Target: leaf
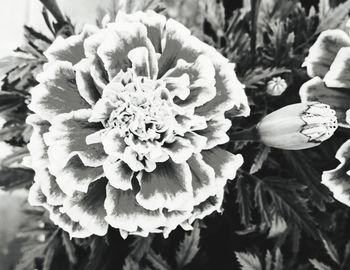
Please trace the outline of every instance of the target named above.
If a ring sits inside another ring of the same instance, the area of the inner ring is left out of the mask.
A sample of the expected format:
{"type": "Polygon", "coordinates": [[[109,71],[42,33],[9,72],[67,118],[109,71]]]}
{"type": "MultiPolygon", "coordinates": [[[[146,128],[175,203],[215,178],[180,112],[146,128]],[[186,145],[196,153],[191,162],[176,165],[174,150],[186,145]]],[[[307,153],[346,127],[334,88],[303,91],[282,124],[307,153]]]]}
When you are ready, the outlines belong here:
{"type": "Polygon", "coordinates": [[[265,270],[272,270],[272,256],[269,250],[267,250],[265,257],[265,270]]]}
{"type": "Polygon", "coordinates": [[[260,147],[259,152],[257,153],[253,163],[250,169],[250,174],[253,174],[257,172],[261,169],[263,164],[266,160],[271,150],[270,147],[266,146],[261,144],[260,147]]]}
{"type": "Polygon", "coordinates": [[[178,269],[182,269],[183,267],[191,262],[197,254],[199,250],[200,230],[198,223],[197,223],[193,226],[193,230],[189,233],[185,234],[185,236],[182,242],[180,242],[179,247],[176,253],[175,257],[178,269]]]}
{"type": "Polygon", "coordinates": [[[269,227],[271,225],[273,217],[271,211],[271,209],[268,198],[267,198],[265,190],[261,181],[257,181],[254,191],[254,200],[257,207],[260,213],[262,219],[262,223],[266,223],[269,227]]]}
{"type": "Polygon", "coordinates": [[[283,179],[278,177],[265,177],[259,184],[262,190],[266,192],[271,198],[273,206],[280,215],[285,219],[287,223],[291,221],[302,229],[311,236],[317,238],[316,232],[318,231],[315,223],[313,219],[309,214],[309,210],[306,205],[306,200],[300,196],[300,191],[305,187],[293,181],[287,179],[283,179]]]}
{"type": "Polygon", "coordinates": [[[70,239],[67,233],[66,232],[62,232],[63,245],[64,245],[66,252],[68,256],[70,263],[74,265],[77,264],[78,260],[76,254],[76,249],[73,242],[70,239]]]}
{"type": "Polygon", "coordinates": [[[326,237],[321,236],[322,241],[326,251],[327,251],[327,253],[334,262],[338,265],[340,264],[340,257],[338,252],[334,245],[329,241],[331,240],[324,238],[326,237]]]}
{"type": "Polygon", "coordinates": [[[340,270],[346,270],[346,266],[347,268],[350,264],[350,241],[348,242],[347,243],[345,247],[343,259],[342,266],[341,264],[340,270]]]}
{"type": "Polygon", "coordinates": [[[45,270],[50,270],[51,266],[52,263],[54,258],[56,245],[50,245],[47,249],[45,254],[44,261],[42,269],[45,270]]]}
{"type": "Polygon", "coordinates": [[[153,235],[149,235],[147,238],[141,237],[139,237],[135,238],[135,240],[131,245],[133,248],[129,255],[135,262],[139,262],[144,256],[146,252],[147,253],[153,241],[154,236],[153,235]]]}
{"type": "Polygon", "coordinates": [[[251,192],[249,184],[246,179],[242,177],[238,177],[236,181],[236,189],[237,195],[236,202],[238,203],[240,218],[241,216],[241,221],[244,226],[249,227],[252,219],[251,213],[252,203],[252,199],[251,192]]]}
{"type": "Polygon", "coordinates": [[[260,262],[259,259],[256,255],[250,253],[240,252],[235,252],[237,259],[241,266],[241,270],[263,270],[260,262]]]}
{"type": "Polygon", "coordinates": [[[244,84],[246,88],[255,89],[256,89],[258,85],[264,85],[269,78],[280,75],[284,73],[290,72],[290,69],[275,67],[267,68],[258,67],[247,71],[246,73],[241,80],[243,84],[244,84]]]}
{"type": "Polygon", "coordinates": [[[33,244],[23,246],[21,250],[21,256],[16,266],[15,265],[15,270],[22,270],[35,269],[34,261],[36,257],[37,258],[42,257],[46,247],[47,246],[43,243],[31,243],[33,244]]]}
{"type": "Polygon", "coordinates": [[[344,21],[349,12],[350,8],[350,2],[346,0],[346,2],[340,4],[336,7],[332,9],[329,9],[325,16],[319,16],[320,20],[320,22],[316,30],[315,34],[317,34],[328,29],[334,29],[339,27],[344,21]]]}
{"type": "Polygon", "coordinates": [[[306,154],[301,151],[282,151],[286,157],[286,162],[287,162],[297,178],[306,185],[311,192],[312,198],[311,196],[311,201],[316,204],[316,205],[320,210],[324,210],[324,202],[332,202],[333,200],[327,188],[320,183],[321,174],[313,165],[312,161],[306,154]]]}
{"type": "Polygon", "coordinates": [[[0,113],[10,110],[12,110],[23,104],[24,100],[24,97],[16,94],[6,93],[5,93],[2,91],[0,91],[0,113]]]}
{"type": "Polygon", "coordinates": [[[313,259],[309,259],[310,262],[316,270],[332,270],[332,268],[331,267],[324,264],[324,263],[317,261],[319,260],[313,259]]]}
{"type": "Polygon", "coordinates": [[[22,188],[31,184],[33,180],[34,176],[34,172],[33,171],[29,169],[19,168],[5,168],[1,170],[0,171],[0,189],[6,190],[10,190],[22,188]]]}
{"type": "Polygon", "coordinates": [[[147,259],[152,265],[156,270],[171,270],[172,268],[167,262],[161,255],[156,253],[152,248],[149,253],[148,252],[146,257],[147,259]]]}
{"type": "Polygon", "coordinates": [[[140,268],[138,263],[134,261],[132,257],[131,256],[127,256],[125,260],[124,267],[123,265],[123,270],[139,270],[140,268]]]}
{"type": "Polygon", "coordinates": [[[275,253],[275,257],[274,270],[283,270],[283,256],[279,248],[277,248],[275,253]]]}

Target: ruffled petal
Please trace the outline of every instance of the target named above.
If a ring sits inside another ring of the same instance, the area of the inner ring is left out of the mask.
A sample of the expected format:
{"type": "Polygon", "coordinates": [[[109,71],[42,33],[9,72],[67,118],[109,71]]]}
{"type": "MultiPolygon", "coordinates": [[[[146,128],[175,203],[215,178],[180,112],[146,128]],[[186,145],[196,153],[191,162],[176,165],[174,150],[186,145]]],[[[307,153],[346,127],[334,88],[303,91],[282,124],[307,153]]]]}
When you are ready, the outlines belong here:
{"type": "Polygon", "coordinates": [[[74,66],[74,69],[76,73],[76,82],[77,86],[80,96],[84,98],[91,106],[95,104],[100,97],[101,96],[98,90],[95,85],[94,81],[91,75],[90,71],[92,63],[90,59],[85,58],[80,61],[74,66]]]}
{"type": "Polygon", "coordinates": [[[158,61],[159,71],[158,78],[162,77],[167,71],[175,66],[177,61],[180,57],[178,55],[183,45],[190,36],[190,30],[183,25],[179,23],[172,19],[166,20],[165,28],[165,32],[161,42],[162,44],[163,51],[158,61]]]}
{"type": "Polygon", "coordinates": [[[28,201],[30,205],[35,206],[43,206],[46,202],[46,197],[43,193],[41,189],[41,186],[39,182],[34,182],[30,188],[29,190],[28,197],[28,201]]]}
{"type": "Polygon", "coordinates": [[[190,168],[192,175],[192,183],[194,198],[194,202],[196,205],[199,204],[205,200],[210,196],[214,196],[217,190],[215,178],[215,172],[213,168],[203,161],[202,155],[198,154],[192,156],[187,162],[190,168]]]}
{"type": "Polygon", "coordinates": [[[349,164],[350,158],[350,140],[348,140],[340,147],[336,154],[336,158],[341,162],[338,167],[332,170],[323,172],[322,177],[322,181],[321,183],[328,187],[333,193],[334,198],[346,205],[350,207],[350,162],[349,164]]]}
{"type": "Polygon", "coordinates": [[[324,78],[324,81],[327,86],[327,87],[344,88],[350,88],[350,47],[345,47],[340,49],[324,78]]]}
{"type": "Polygon", "coordinates": [[[215,80],[216,94],[214,98],[207,103],[200,107],[196,108],[195,113],[201,116],[205,116],[208,120],[211,119],[217,115],[221,115],[230,110],[230,114],[235,117],[240,116],[248,116],[250,112],[247,97],[244,91],[244,87],[238,80],[234,71],[234,64],[225,64],[216,71],[215,80]]]}
{"type": "Polygon", "coordinates": [[[27,145],[31,155],[31,158],[36,161],[32,165],[33,169],[38,169],[47,168],[49,160],[48,159],[47,150],[48,148],[44,141],[43,134],[49,131],[50,123],[40,118],[38,115],[32,114],[27,117],[26,122],[33,127],[33,132],[31,136],[30,141],[27,145]]]}
{"type": "Polygon", "coordinates": [[[102,166],[98,167],[89,167],[84,165],[79,157],[76,155],[71,158],[63,168],[57,167],[50,163],[49,170],[55,177],[56,175],[56,181],[59,186],[64,193],[70,196],[76,191],[87,192],[90,184],[95,181],[101,178],[104,174],[102,166]]]}
{"type": "Polygon", "coordinates": [[[235,178],[237,170],[240,168],[243,163],[243,159],[241,155],[235,155],[218,147],[208,150],[202,151],[201,153],[205,162],[214,169],[216,179],[220,184],[225,185],[227,180],[231,180],[235,178]]]}
{"type": "Polygon", "coordinates": [[[34,181],[40,183],[40,187],[43,194],[45,195],[47,203],[54,206],[61,205],[66,197],[66,195],[60,188],[57,184],[54,176],[50,174],[48,170],[46,169],[40,169],[42,170],[37,170],[35,176],[34,181]]]}
{"type": "Polygon", "coordinates": [[[103,134],[101,138],[103,146],[107,154],[115,158],[121,158],[125,152],[126,144],[124,141],[124,138],[121,137],[116,129],[110,129],[103,134]]]}
{"type": "Polygon", "coordinates": [[[192,224],[196,219],[202,219],[207,216],[213,213],[214,211],[221,212],[221,208],[224,196],[224,189],[219,187],[217,190],[217,194],[215,196],[211,196],[207,199],[194,207],[192,214],[192,215],[188,220],[188,224],[192,224]]]}
{"type": "Polygon", "coordinates": [[[155,78],[158,72],[155,50],[151,42],[147,37],[147,30],[145,26],[140,23],[116,23],[108,25],[109,33],[98,48],[97,51],[98,56],[102,59],[104,66],[108,73],[110,81],[118,74],[121,69],[125,69],[125,67],[130,67],[130,60],[126,57],[130,51],[138,47],[146,47],[148,51],[148,58],[151,78],[155,78]]]}
{"type": "Polygon", "coordinates": [[[225,133],[228,131],[231,126],[231,121],[225,118],[224,119],[224,115],[220,115],[215,117],[208,121],[207,122],[207,128],[200,130],[196,131],[197,134],[206,138],[207,138],[206,144],[204,148],[205,149],[210,149],[218,145],[226,143],[229,141],[229,136],[225,133]]]}
{"type": "Polygon", "coordinates": [[[128,232],[135,232],[139,227],[146,230],[151,230],[163,225],[165,221],[165,217],[164,217],[159,209],[153,209],[156,211],[151,211],[146,209],[139,205],[135,198],[134,192],[131,190],[124,191],[115,188],[108,184],[107,183],[106,192],[105,208],[107,212],[106,220],[112,227],[119,228],[128,232]]]}
{"type": "Polygon", "coordinates": [[[87,192],[88,193],[76,192],[64,202],[61,211],[67,214],[73,221],[77,222],[85,228],[91,232],[97,235],[103,236],[107,233],[108,225],[105,219],[106,215],[106,211],[104,207],[104,203],[106,195],[105,191],[106,181],[100,180],[90,185],[90,186],[87,192]]]}
{"type": "Polygon", "coordinates": [[[321,33],[314,44],[309,50],[309,55],[305,59],[303,66],[306,66],[308,75],[312,77],[318,76],[323,78],[328,71],[331,65],[339,50],[343,47],[350,46],[350,37],[343,31],[339,29],[334,29],[332,30],[327,30],[321,33]]]}
{"type": "Polygon", "coordinates": [[[50,121],[56,116],[63,113],[67,113],[76,110],[87,108],[89,108],[89,104],[80,96],[75,83],[75,76],[73,66],[68,62],[56,62],[53,64],[47,65],[44,71],[38,79],[42,83],[32,89],[32,99],[28,107],[42,118],[45,120],[50,121]]]}
{"type": "Polygon", "coordinates": [[[182,163],[189,159],[191,157],[195,150],[189,139],[182,137],[176,136],[175,141],[171,143],[167,143],[163,145],[163,150],[167,153],[168,153],[171,159],[176,163],[182,163]]]}
{"type": "Polygon", "coordinates": [[[188,210],[193,208],[193,198],[192,179],[191,172],[187,163],[177,164],[169,160],[163,163],[158,163],[156,169],[151,173],[144,172],[139,178],[140,190],[136,196],[137,202],[143,207],[150,210],[155,210],[164,207],[171,211],[174,210],[188,210]]]}
{"type": "Polygon", "coordinates": [[[164,76],[164,78],[169,77],[180,77],[184,74],[188,74],[190,81],[189,87],[190,91],[188,97],[183,100],[177,100],[176,102],[179,106],[184,108],[189,107],[198,107],[203,105],[214,98],[216,94],[215,81],[215,70],[210,60],[204,55],[200,55],[195,61],[195,62],[191,64],[179,59],[175,67],[167,72],[164,76]]]}
{"type": "Polygon", "coordinates": [[[68,215],[61,212],[59,206],[55,206],[47,205],[43,206],[48,210],[50,214],[50,218],[53,222],[53,223],[69,233],[70,237],[83,238],[90,237],[93,233],[79,224],[78,222],[74,222],[68,215]]]}
{"type": "Polygon", "coordinates": [[[116,23],[125,22],[140,22],[146,26],[147,32],[147,36],[152,43],[155,49],[156,53],[161,53],[162,51],[161,42],[161,38],[163,34],[166,22],[166,17],[148,9],[146,12],[139,11],[135,13],[131,14],[127,14],[121,11],[118,12],[116,19],[116,23]]]}
{"type": "Polygon", "coordinates": [[[44,54],[50,62],[58,60],[64,61],[68,61],[74,64],[78,63],[81,59],[85,57],[84,52],[83,43],[86,38],[99,30],[96,26],[90,25],[85,25],[84,29],[80,35],[74,35],[69,37],[65,39],[60,36],[58,36],[52,44],[47,50],[44,54]]]}
{"type": "Polygon", "coordinates": [[[80,110],[69,113],[62,114],[58,116],[52,121],[52,125],[49,132],[44,135],[45,141],[48,147],[48,153],[50,164],[55,164],[55,166],[63,167],[70,158],[75,155],[79,156],[84,165],[92,167],[97,167],[102,165],[107,156],[104,151],[101,143],[87,145],[86,141],[86,137],[90,134],[97,132],[101,127],[93,123],[89,123],[88,120],[91,114],[91,110],[80,110]]]}
{"type": "Polygon", "coordinates": [[[339,126],[349,128],[350,126],[346,120],[346,112],[350,107],[350,91],[346,90],[347,89],[328,88],[320,77],[315,77],[303,84],[300,90],[299,94],[302,102],[316,101],[328,104],[331,108],[335,110],[339,126]]]}
{"type": "Polygon", "coordinates": [[[105,174],[108,180],[110,185],[117,189],[125,190],[132,189],[132,185],[131,181],[133,177],[133,171],[127,165],[127,164],[120,160],[114,160],[113,158],[109,158],[104,162],[103,166],[105,174]]]}

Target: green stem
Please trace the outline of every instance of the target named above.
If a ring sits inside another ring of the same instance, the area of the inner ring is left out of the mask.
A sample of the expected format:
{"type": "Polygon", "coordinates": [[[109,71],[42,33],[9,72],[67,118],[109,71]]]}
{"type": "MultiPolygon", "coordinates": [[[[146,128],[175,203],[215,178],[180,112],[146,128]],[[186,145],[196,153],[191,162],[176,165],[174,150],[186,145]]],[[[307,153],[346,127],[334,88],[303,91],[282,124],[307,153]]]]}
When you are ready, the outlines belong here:
{"type": "Polygon", "coordinates": [[[253,127],[239,132],[235,132],[231,134],[230,135],[230,139],[234,141],[249,141],[256,142],[260,141],[260,137],[258,132],[256,128],[256,126],[253,127]]]}

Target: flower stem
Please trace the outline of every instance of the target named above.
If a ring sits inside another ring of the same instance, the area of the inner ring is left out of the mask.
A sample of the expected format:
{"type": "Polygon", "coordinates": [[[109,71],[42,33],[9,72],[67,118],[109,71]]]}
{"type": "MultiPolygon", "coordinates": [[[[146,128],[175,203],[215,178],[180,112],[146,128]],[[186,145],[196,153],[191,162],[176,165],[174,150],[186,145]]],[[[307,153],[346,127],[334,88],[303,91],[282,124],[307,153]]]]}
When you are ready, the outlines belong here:
{"type": "Polygon", "coordinates": [[[230,139],[234,141],[251,141],[255,142],[256,141],[260,141],[260,137],[258,132],[256,126],[253,127],[239,132],[232,133],[230,136],[230,139]]]}

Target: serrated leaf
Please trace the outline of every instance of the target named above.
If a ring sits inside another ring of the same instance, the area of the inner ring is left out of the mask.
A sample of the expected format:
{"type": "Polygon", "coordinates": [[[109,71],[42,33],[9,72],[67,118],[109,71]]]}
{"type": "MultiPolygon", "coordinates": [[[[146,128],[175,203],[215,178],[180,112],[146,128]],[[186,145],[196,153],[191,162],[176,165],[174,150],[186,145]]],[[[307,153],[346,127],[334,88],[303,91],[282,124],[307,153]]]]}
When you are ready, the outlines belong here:
{"type": "Polygon", "coordinates": [[[315,33],[317,34],[328,29],[334,29],[339,27],[344,21],[350,10],[350,2],[346,0],[346,2],[340,4],[336,7],[332,9],[329,9],[325,15],[325,16],[320,15],[319,17],[320,19],[320,23],[317,28],[315,33]]]}
{"type": "Polygon", "coordinates": [[[139,262],[149,250],[153,240],[154,236],[152,235],[151,235],[146,238],[142,237],[137,237],[131,245],[133,249],[132,250],[130,253],[130,255],[133,259],[135,262],[139,262]]]}
{"type": "Polygon", "coordinates": [[[271,148],[267,146],[263,145],[260,148],[259,152],[257,153],[253,163],[250,169],[250,174],[253,174],[257,172],[261,169],[263,164],[266,160],[267,159],[269,154],[271,150],[271,148]]]}
{"type": "Polygon", "coordinates": [[[329,241],[331,240],[324,238],[326,237],[321,236],[322,241],[325,249],[330,258],[338,265],[340,264],[340,257],[338,252],[334,245],[329,241]]]}
{"type": "Polygon", "coordinates": [[[274,270],[283,270],[283,256],[280,249],[278,248],[277,247],[275,254],[274,270]]]}
{"type": "Polygon", "coordinates": [[[16,266],[15,265],[15,270],[22,270],[35,269],[34,263],[34,259],[40,257],[42,257],[46,247],[47,246],[43,243],[36,243],[34,244],[26,245],[22,247],[21,252],[21,256],[16,266]]]}
{"type": "Polygon", "coordinates": [[[134,261],[132,257],[131,256],[127,256],[129,257],[126,257],[125,262],[123,268],[123,270],[139,270],[140,268],[138,263],[134,261]]]}
{"type": "Polygon", "coordinates": [[[265,270],[272,270],[272,256],[269,250],[267,250],[265,257],[265,270]]]}
{"type": "Polygon", "coordinates": [[[182,269],[183,267],[191,262],[197,254],[199,250],[200,230],[198,223],[196,223],[193,228],[193,230],[189,233],[185,234],[185,236],[181,243],[180,241],[179,247],[176,253],[175,257],[178,269],[182,269]]]}
{"type": "Polygon", "coordinates": [[[291,180],[274,177],[268,177],[261,180],[263,181],[257,184],[261,186],[262,190],[268,193],[271,198],[273,206],[276,210],[287,222],[291,220],[302,229],[311,236],[316,237],[317,228],[315,223],[313,219],[310,215],[306,204],[306,200],[301,197],[299,193],[304,187],[297,183],[291,180]]]}
{"type": "Polygon", "coordinates": [[[259,258],[255,255],[250,253],[240,252],[235,252],[236,256],[238,261],[241,266],[241,270],[263,270],[259,258]]]}
{"type": "Polygon", "coordinates": [[[157,254],[152,248],[149,253],[148,253],[146,257],[147,259],[152,265],[155,269],[156,270],[171,270],[172,268],[167,262],[161,255],[162,254],[157,254]]]}
{"type": "Polygon", "coordinates": [[[331,270],[333,269],[329,266],[324,264],[324,263],[317,261],[319,260],[313,259],[309,259],[310,262],[316,270],[331,270]]]}
{"type": "Polygon", "coordinates": [[[19,168],[3,168],[5,169],[0,170],[0,189],[7,190],[12,190],[22,188],[31,184],[33,180],[34,176],[34,172],[33,171],[29,169],[19,168]]]}
{"type": "Polygon", "coordinates": [[[68,258],[71,264],[75,265],[78,261],[76,254],[76,249],[73,242],[71,240],[66,232],[62,232],[62,237],[63,241],[62,241],[65,248],[66,252],[68,256],[68,258]]]}
{"type": "Polygon", "coordinates": [[[238,204],[241,221],[244,226],[249,227],[252,219],[251,215],[252,201],[251,191],[249,185],[249,183],[247,183],[246,179],[242,177],[238,177],[236,181],[236,188],[237,196],[236,201],[238,204]]]}

